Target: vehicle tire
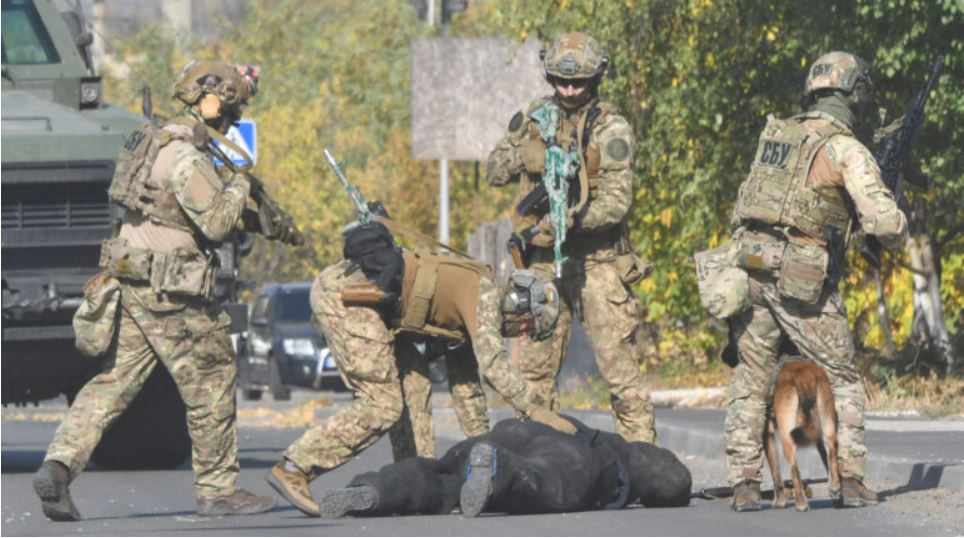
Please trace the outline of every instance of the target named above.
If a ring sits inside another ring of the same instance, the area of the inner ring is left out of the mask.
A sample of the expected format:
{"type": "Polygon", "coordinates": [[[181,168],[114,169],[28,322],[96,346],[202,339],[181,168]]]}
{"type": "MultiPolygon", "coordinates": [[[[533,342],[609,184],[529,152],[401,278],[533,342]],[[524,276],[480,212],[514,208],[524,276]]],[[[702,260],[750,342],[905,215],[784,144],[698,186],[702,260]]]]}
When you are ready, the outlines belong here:
{"type": "Polygon", "coordinates": [[[242,389],[242,398],[247,401],[256,401],[261,400],[262,396],[262,391],[255,389],[242,389]]]}
{"type": "Polygon", "coordinates": [[[191,456],[191,444],[186,421],[186,409],[175,384],[165,367],[158,364],[139,393],[127,409],[105,433],[90,459],[100,468],[115,470],[144,469],[172,469],[184,463],[191,456]]]}
{"type": "Polygon", "coordinates": [[[269,386],[274,400],[279,401],[287,401],[291,399],[291,394],[290,390],[285,384],[281,374],[279,365],[276,358],[273,355],[268,357],[269,379],[269,386]]]}

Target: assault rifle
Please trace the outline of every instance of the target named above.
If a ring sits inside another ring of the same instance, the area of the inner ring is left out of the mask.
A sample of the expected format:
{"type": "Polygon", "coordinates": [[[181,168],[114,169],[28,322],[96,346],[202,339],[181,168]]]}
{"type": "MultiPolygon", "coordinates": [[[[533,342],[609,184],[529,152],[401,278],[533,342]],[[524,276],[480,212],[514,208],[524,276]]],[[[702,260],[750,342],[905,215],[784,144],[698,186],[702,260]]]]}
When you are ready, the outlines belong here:
{"type": "MultiPolygon", "coordinates": [[[[892,192],[900,207],[909,207],[902,191],[904,180],[904,170],[913,145],[915,144],[924,120],[924,111],[927,100],[939,76],[943,66],[943,56],[939,56],[934,62],[928,82],[909,106],[904,116],[896,124],[897,128],[883,137],[878,143],[875,157],[880,168],[883,182],[892,192]]],[[[867,236],[861,249],[861,255],[875,268],[880,269],[882,246],[875,236],[867,236]]]]}
{"type": "Polygon", "coordinates": [[[355,206],[357,214],[356,220],[345,227],[345,232],[353,227],[371,222],[378,222],[382,224],[391,232],[410,236],[418,241],[429,244],[467,258],[472,259],[469,255],[418,231],[413,230],[400,224],[392,219],[380,201],[368,202],[358,188],[350,183],[344,174],[339,164],[329,150],[325,148],[324,153],[328,162],[340,183],[351,199],[355,206]]]}
{"type": "Polygon", "coordinates": [[[258,226],[266,239],[273,240],[278,240],[294,246],[300,246],[304,244],[304,236],[296,226],[292,217],[267,193],[263,181],[249,171],[250,164],[239,167],[234,164],[221,148],[214,142],[217,140],[239,154],[249,163],[250,159],[240,148],[212,129],[207,127],[208,133],[212,135],[208,140],[208,148],[210,152],[218,157],[224,165],[234,173],[242,173],[250,184],[250,195],[258,207],[257,216],[246,216],[246,220],[252,220],[256,217],[258,226]]]}
{"type": "Polygon", "coordinates": [[[349,196],[356,207],[357,215],[356,221],[348,225],[345,229],[378,220],[381,217],[386,219],[390,218],[387,211],[380,201],[371,202],[367,202],[364,196],[357,187],[351,184],[347,179],[336,160],[326,147],[323,151],[328,162],[340,183],[349,196]]]}
{"type": "Polygon", "coordinates": [[[555,139],[555,134],[559,121],[559,109],[555,106],[543,106],[533,113],[533,117],[539,122],[540,135],[546,142],[546,159],[542,181],[540,187],[545,191],[549,209],[548,215],[554,231],[554,262],[556,279],[562,277],[562,266],[565,260],[562,255],[562,246],[565,242],[569,215],[569,184],[567,178],[574,177],[580,164],[578,154],[564,152],[555,139]]]}

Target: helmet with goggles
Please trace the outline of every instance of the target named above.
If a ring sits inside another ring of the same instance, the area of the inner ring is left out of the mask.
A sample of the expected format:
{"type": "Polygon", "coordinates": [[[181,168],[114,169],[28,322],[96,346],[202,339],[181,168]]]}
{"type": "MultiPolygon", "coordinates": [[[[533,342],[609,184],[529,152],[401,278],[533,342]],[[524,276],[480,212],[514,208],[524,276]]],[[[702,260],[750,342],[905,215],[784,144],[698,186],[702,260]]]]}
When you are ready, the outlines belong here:
{"type": "Polygon", "coordinates": [[[554,330],[559,316],[559,295],[556,287],[551,281],[543,280],[531,270],[514,270],[510,276],[506,286],[502,290],[500,302],[503,319],[503,334],[510,337],[518,336],[525,334],[534,340],[543,340],[549,337],[554,330]]]}

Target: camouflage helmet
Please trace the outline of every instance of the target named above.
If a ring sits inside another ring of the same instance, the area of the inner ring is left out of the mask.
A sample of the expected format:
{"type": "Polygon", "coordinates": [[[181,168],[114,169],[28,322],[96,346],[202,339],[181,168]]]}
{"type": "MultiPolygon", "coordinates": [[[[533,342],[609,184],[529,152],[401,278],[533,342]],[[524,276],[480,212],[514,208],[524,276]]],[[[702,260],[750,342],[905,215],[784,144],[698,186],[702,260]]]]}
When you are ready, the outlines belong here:
{"type": "Polygon", "coordinates": [[[237,107],[245,103],[250,96],[256,93],[257,69],[253,68],[253,76],[246,73],[252,69],[245,67],[246,72],[244,74],[236,67],[217,61],[194,61],[188,63],[184,68],[173,86],[174,97],[189,105],[195,104],[203,94],[207,93],[217,95],[223,104],[232,107],[237,107]]]}
{"type": "Polygon", "coordinates": [[[530,270],[515,270],[510,275],[507,285],[503,288],[500,300],[501,310],[503,317],[503,334],[512,337],[526,334],[534,340],[544,340],[552,334],[558,320],[560,310],[558,290],[553,283],[542,279],[530,270]]]}
{"type": "Polygon", "coordinates": [[[558,37],[547,50],[540,51],[540,59],[542,60],[546,78],[552,77],[564,79],[581,79],[599,76],[604,72],[609,62],[608,54],[593,37],[581,32],[571,32],[558,37]]]}
{"type": "Polygon", "coordinates": [[[809,96],[813,92],[826,89],[833,90],[840,90],[848,94],[853,92],[859,81],[863,80],[868,85],[869,89],[873,88],[870,66],[860,58],[850,53],[836,51],[825,54],[817,59],[811,66],[805,85],[805,95],[809,96]]]}

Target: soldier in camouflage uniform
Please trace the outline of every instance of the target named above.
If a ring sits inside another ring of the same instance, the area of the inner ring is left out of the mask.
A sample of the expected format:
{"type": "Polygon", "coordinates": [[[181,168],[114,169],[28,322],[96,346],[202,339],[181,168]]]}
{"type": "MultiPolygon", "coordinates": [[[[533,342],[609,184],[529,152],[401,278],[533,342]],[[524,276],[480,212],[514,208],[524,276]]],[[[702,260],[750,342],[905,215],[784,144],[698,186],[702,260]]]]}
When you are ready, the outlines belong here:
{"type": "Polygon", "coordinates": [[[83,469],[104,432],[122,414],[159,363],[169,370],[187,407],[187,421],[193,448],[192,458],[198,511],[201,515],[238,515],[265,512],[275,505],[274,497],[254,495],[236,486],[239,470],[236,433],[236,362],[228,330],[230,320],[213,295],[218,266],[211,250],[238,228],[249,196],[250,183],[242,173],[223,180],[206,148],[210,131],[224,132],[238,119],[249,96],[256,91],[256,72],[247,67],[244,75],[235,67],[216,62],[189,62],[174,86],[175,97],[186,105],[182,114],[160,127],[147,123],[132,133],[121,153],[108,196],[127,211],[118,234],[103,246],[101,261],[104,272],[88,284],[85,294],[92,299],[106,280],[120,293],[109,315],[89,330],[103,334],[78,334],[78,345],[101,338],[106,354],[103,370],[82,388],[56,432],[33,483],[47,516],[55,520],[80,520],[67,486],[83,469]]]}
{"type": "MultiPolygon", "coordinates": [[[[583,33],[566,33],[542,53],[547,81],[556,89],[554,95],[540,98],[512,117],[505,136],[496,146],[487,160],[487,179],[490,185],[499,186],[519,182],[518,201],[522,201],[541,184],[547,160],[547,147],[558,146],[579,163],[569,180],[570,187],[569,225],[563,251],[568,258],[557,281],[564,301],[555,335],[542,343],[522,339],[520,366],[537,402],[553,409],[558,409],[556,380],[571,332],[571,312],[577,312],[592,342],[599,368],[611,392],[613,414],[618,432],[629,441],[655,442],[653,408],[639,369],[640,356],[635,336],[640,322],[640,309],[631,287],[645,276],[644,264],[633,252],[625,222],[633,198],[633,159],[634,137],[631,126],[612,104],[599,100],[597,89],[609,59],[594,39],[583,33]],[[558,111],[559,119],[553,137],[544,137],[539,119],[558,111]]],[[[524,241],[527,266],[551,279],[554,275],[553,228],[544,209],[525,214],[513,213],[514,232],[524,241]]]]}
{"type": "Polygon", "coordinates": [[[735,489],[732,507],[738,511],[759,510],[763,431],[767,410],[767,380],[776,364],[781,345],[787,337],[805,357],[816,361],[827,371],[832,384],[838,423],[838,458],[843,490],[832,492],[836,506],[863,506],[876,503],[877,495],[863,485],[867,455],[864,439],[865,390],[854,363],[854,351],[843,301],[837,288],[847,242],[855,224],[890,248],[899,247],[905,237],[908,222],[883,182],[873,155],[852,133],[855,126],[871,102],[872,84],[869,68],[862,60],[848,53],[833,52],[819,58],[811,67],[805,89],[810,106],[807,112],[785,120],[770,118],[761,136],[750,174],[741,186],[733,216],[736,264],[749,274],[745,309],[729,319],[739,356],[729,391],[725,435],[729,479],[735,489]]]}
{"type": "MultiPolygon", "coordinates": [[[[267,482],[304,514],[317,518],[321,512],[309,489],[310,481],[343,464],[379,439],[387,431],[391,431],[395,460],[413,456],[433,457],[434,447],[428,393],[410,394],[407,379],[414,376],[428,379],[412,367],[413,354],[396,356],[396,346],[413,333],[467,343],[464,357],[479,368],[490,385],[522,415],[566,432],[575,432],[570,423],[545,408],[531,402],[524,381],[513,371],[503,348],[503,329],[513,334],[513,327],[506,325],[499,294],[485,265],[454,255],[418,250],[402,252],[401,274],[383,288],[378,288],[365,260],[347,259],[323,270],[314,282],[310,297],[315,327],[325,336],[344,380],[356,397],[351,407],[307,431],[287,449],[282,460],[268,473],[267,482]],[[355,299],[356,292],[369,297],[355,299]]],[[[555,321],[557,308],[551,308],[554,291],[550,284],[544,303],[549,304],[533,329],[543,336],[545,324],[555,321]]],[[[391,240],[378,255],[393,256],[391,240]]],[[[531,324],[515,325],[515,331],[530,330],[531,324]]],[[[480,434],[488,432],[487,418],[480,434]]],[[[377,222],[364,226],[381,227],[377,222]]]]}

